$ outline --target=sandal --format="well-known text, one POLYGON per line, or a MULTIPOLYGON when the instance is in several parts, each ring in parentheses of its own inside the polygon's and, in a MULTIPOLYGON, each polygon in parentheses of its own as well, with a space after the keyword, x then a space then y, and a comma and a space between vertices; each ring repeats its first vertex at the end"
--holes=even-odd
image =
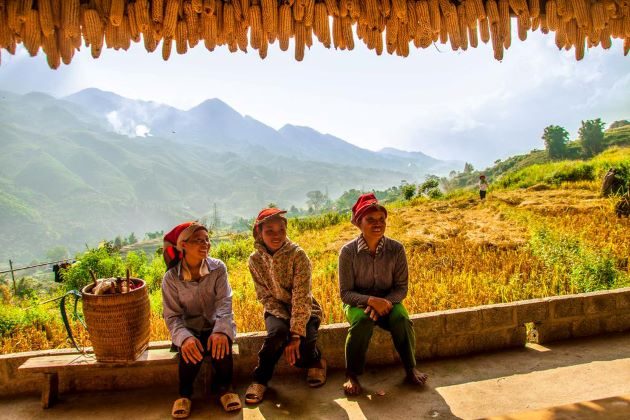
POLYGON ((191 400, 187 398, 179 398, 174 402, 171 413, 173 418, 177 419, 181 419, 189 417, 191 409, 191 400))
POLYGON ((267 387, 264 385, 256 383, 252 383, 248 388, 245 395, 245 402, 248 404, 256 404, 261 403, 263 399, 264 393, 267 387))
POLYGON ((220 397, 219 400, 223 408, 226 412, 230 412, 238 410, 242 408, 241 400, 237 394, 233 392, 227 392, 220 397))
POLYGON ((309 368, 307 371, 307 382, 309 386, 314 388, 319 387, 325 384, 327 377, 327 364, 325 359, 321 359, 321 363, 322 367, 320 368, 309 368))

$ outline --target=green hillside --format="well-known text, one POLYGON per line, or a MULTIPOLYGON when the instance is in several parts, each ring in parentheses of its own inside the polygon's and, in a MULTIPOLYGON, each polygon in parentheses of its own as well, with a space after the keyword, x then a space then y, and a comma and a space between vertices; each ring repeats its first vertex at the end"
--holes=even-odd
POLYGON ((609 169, 614 167, 618 170, 618 174, 626 180, 626 184, 630 183, 630 147, 622 147, 614 146, 589 160, 570 160, 533 164, 524 168, 507 172, 496 181, 496 185, 503 188, 526 188, 541 184, 553 187, 557 187, 566 182, 585 182, 593 188, 598 189, 604 175, 609 169))
MULTIPOLYGON (((480 175, 484 173, 491 184, 496 183, 504 187, 515 184, 520 187, 527 187, 541 182, 551 185, 564 181, 563 177, 568 177, 572 180, 592 181, 601 177, 615 163, 607 161, 606 156, 622 156, 630 152, 630 124, 616 128, 610 128, 604 132, 604 139, 603 144, 605 149, 619 149, 619 152, 612 152, 608 155, 604 151, 604 156, 597 156, 593 164, 580 165, 576 162, 583 162, 580 157, 581 149, 579 142, 575 140, 567 144, 567 153, 569 159, 559 162, 552 161, 545 150, 534 150, 526 154, 513 156, 503 160, 499 160, 492 166, 481 171, 461 172, 452 177, 442 179, 443 186, 448 190, 473 187, 477 185, 480 175), (579 167, 588 172, 580 173, 578 168, 572 175, 568 173, 564 175, 558 173, 579 167), (531 167, 536 167, 529 171, 530 176, 521 171, 531 167), (533 176, 533 172, 538 172, 537 176, 533 176)), ((617 163, 617 157, 612 157, 613 161, 617 163)))
MULTIPOLYGON (((233 153, 219 153, 205 144, 183 144, 159 137, 131 138, 106 130, 99 121, 76 105, 41 94, 7 97, 0 105, 0 183, 3 187, 0 199, 0 231, 0 261, 12 260, 24 262, 42 258, 48 249, 61 245, 73 252, 103 240, 135 232, 140 238, 146 232, 164 229, 183 219, 197 218, 209 212, 216 203, 225 221, 238 217, 249 217, 271 201, 287 207, 304 203, 308 191, 315 189, 328 190, 332 196, 340 194, 346 189, 364 184, 373 170, 319 162, 302 161, 274 154, 260 147, 251 149, 251 160, 233 153)), ((369 187, 382 188, 399 183, 405 177, 400 173, 383 169, 369 187)))

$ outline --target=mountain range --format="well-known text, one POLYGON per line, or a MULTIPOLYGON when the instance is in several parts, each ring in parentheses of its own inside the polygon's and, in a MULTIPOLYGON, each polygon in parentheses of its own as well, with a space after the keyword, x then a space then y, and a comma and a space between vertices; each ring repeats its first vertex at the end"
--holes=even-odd
POLYGON ((289 125, 276 130, 251 117, 242 115, 219 99, 210 99, 186 111, 162 104, 131 99, 95 89, 86 89, 62 99, 39 93, 20 95, 0 91, 0 229, 0 260, 11 258, 24 261, 41 257, 45 250, 60 244, 70 249, 134 232, 139 236, 145 232, 165 229, 181 220, 198 218, 217 206, 223 220, 252 216, 270 201, 283 206, 303 206, 308 190, 327 191, 332 198, 351 188, 380 189, 399 184, 401 180, 416 181, 428 174, 441 174, 463 167, 463 163, 441 161, 419 152, 409 152, 388 148, 376 152, 360 148, 330 134, 323 134, 311 128, 289 125))

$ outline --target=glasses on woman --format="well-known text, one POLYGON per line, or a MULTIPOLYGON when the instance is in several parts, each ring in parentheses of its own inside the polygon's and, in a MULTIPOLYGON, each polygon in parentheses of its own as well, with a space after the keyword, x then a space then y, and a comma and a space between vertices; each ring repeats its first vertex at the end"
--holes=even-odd
POLYGON ((210 243, 210 242, 209 238, 199 238, 195 239, 192 239, 185 242, 200 246, 203 245, 209 245, 210 243))

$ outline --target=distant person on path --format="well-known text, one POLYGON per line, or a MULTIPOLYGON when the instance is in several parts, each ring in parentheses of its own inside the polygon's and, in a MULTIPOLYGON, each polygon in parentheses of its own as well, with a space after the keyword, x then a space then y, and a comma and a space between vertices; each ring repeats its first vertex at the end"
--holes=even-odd
POLYGON ((487 192, 488 187, 488 183, 486 180, 486 176, 484 175, 480 175, 478 185, 479 189, 479 193, 480 199, 481 201, 485 200, 487 192))
POLYGON ((326 380, 326 362, 317 346, 318 329, 322 318, 322 311, 320 305, 312 296, 311 281, 311 263, 304 250, 287 238, 287 220, 284 215, 286 211, 275 208, 265 208, 258 214, 253 229, 256 250, 249 256, 249 268, 254 282, 257 298, 264 306, 264 318, 267 334, 262 347, 258 354, 258 364, 253 373, 253 382, 246 391, 245 400, 249 405, 261 402, 276 365, 283 353, 289 365, 307 369, 307 381, 310 387, 322 386, 326 380))
POLYGON ((219 396, 219 400, 225 411, 239 410, 242 406, 239 396, 232 391, 233 362, 231 348, 236 332, 232 309, 232 291, 228 281, 226 266, 222 261, 209 257, 210 243, 207 227, 195 222, 187 222, 176 227, 164 237, 165 243, 174 244, 175 250, 181 257, 177 263, 165 273, 162 283, 163 313, 173 344, 173 350, 178 351, 179 390, 180 398, 173 403, 172 418, 185 418, 190 415, 194 381, 201 367, 204 356, 211 356, 212 371, 212 386, 219 396))
POLYGON ((415 334, 407 311, 402 303, 408 292, 408 265, 403 244, 384 236, 386 227, 387 210, 379 204, 374 194, 368 193, 359 197, 352 209, 352 217, 351 222, 361 230, 361 234, 341 249, 338 263, 340 292, 344 311, 350 326, 345 344, 346 380, 343 386, 345 393, 351 396, 359 394, 363 391, 357 377, 363 373, 367 350, 375 324, 391 333, 395 347, 402 361, 406 374, 406 378, 412 385, 423 386, 429 376, 416 370, 415 347, 415 334))

